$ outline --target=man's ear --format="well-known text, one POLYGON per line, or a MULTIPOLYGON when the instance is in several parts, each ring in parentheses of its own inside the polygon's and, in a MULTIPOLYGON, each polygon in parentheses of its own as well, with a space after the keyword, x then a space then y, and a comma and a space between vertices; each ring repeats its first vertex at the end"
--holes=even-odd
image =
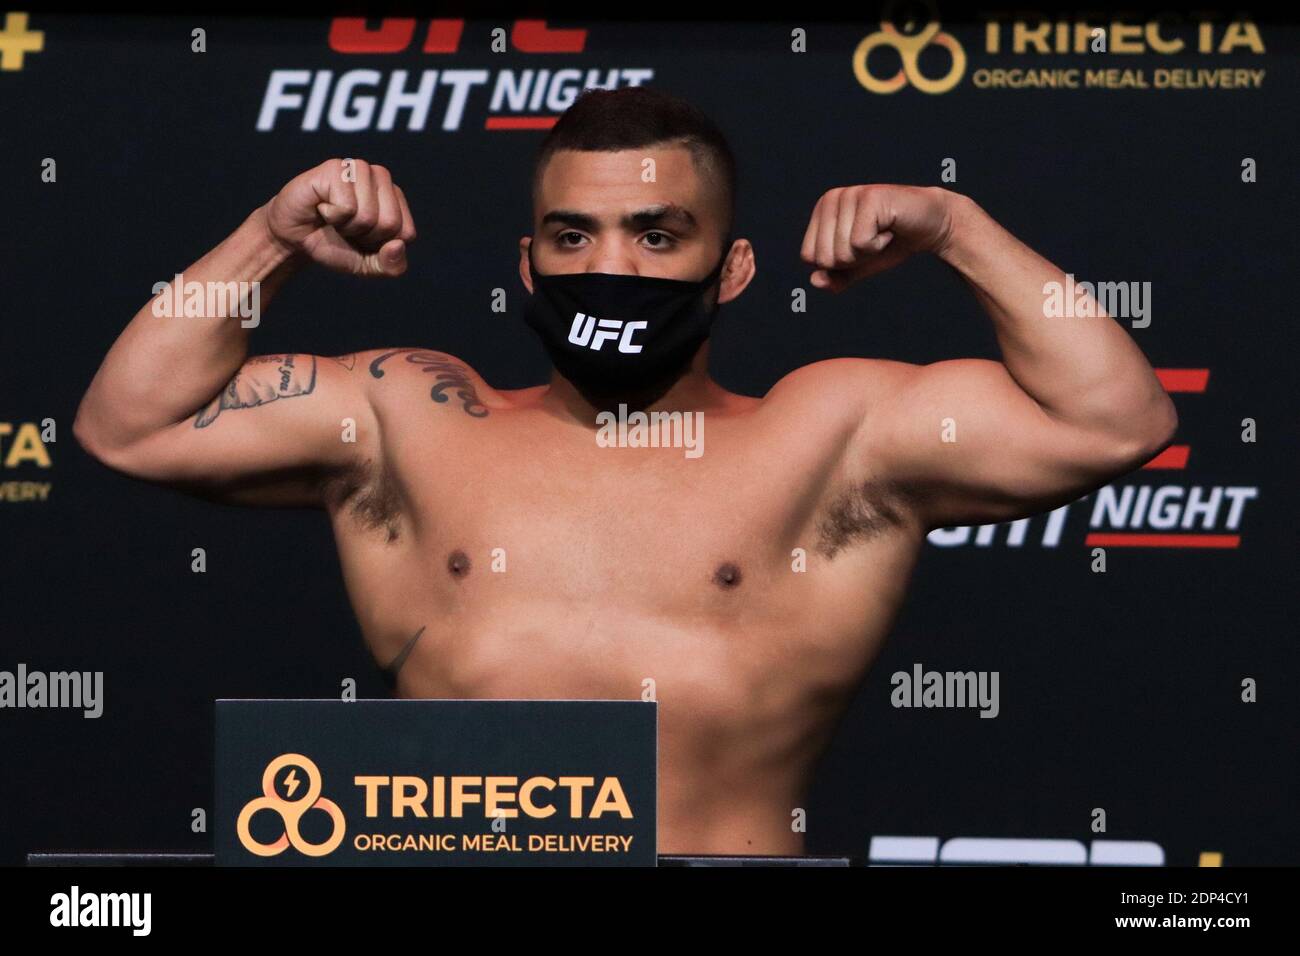
POLYGON ((533 292, 533 286, 529 258, 529 249, 532 242, 532 237, 521 237, 519 243, 520 257, 519 274, 524 285, 530 294, 533 292))
POLYGON ((723 270, 723 279, 719 292, 718 305, 734 301, 752 281, 757 271, 755 258, 752 244, 746 239, 737 239, 733 243, 729 253, 730 260, 723 270))

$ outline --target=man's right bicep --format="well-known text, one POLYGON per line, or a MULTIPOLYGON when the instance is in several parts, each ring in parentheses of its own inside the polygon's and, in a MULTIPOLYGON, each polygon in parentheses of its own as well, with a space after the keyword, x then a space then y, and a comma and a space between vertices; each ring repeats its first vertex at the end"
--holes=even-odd
POLYGON ((360 460, 376 437, 375 418, 355 355, 332 358, 300 354, 252 356, 213 399, 189 418, 149 434, 129 446, 96 456, 115 469, 141 479, 170 485, 211 498, 246 504, 319 504, 321 479, 360 460))

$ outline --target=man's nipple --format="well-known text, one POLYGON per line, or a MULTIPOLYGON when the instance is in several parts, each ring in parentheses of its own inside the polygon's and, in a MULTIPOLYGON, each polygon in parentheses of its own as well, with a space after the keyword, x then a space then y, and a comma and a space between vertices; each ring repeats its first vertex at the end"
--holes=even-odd
POLYGON ((447 567, 450 574, 455 578, 463 578, 467 576, 471 568, 471 562, 467 554, 463 551, 458 549, 452 552, 449 556, 447 562, 447 567))
POLYGON ((733 589, 739 586, 742 579, 740 568, 735 563, 727 562, 718 567, 713 577, 713 582, 723 589, 733 589))

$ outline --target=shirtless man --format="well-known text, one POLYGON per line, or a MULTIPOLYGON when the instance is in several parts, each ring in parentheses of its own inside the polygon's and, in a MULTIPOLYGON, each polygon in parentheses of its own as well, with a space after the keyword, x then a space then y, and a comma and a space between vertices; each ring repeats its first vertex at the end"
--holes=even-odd
MULTIPOLYGON (((720 133, 694 108, 649 89, 588 92, 559 120, 541 149, 534 186, 534 236, 520 239, 520 277, 530 293, 527 318, 560 368, 545 386, 496 390, 459 357, 421 349, 382 349, 345 357, 248 356, 249 332, 237 318, 160 318, 147 303, 113 344, 80 406, 74 433, 88 453, 115 470, 232 503, 320 506, 331 520, 350 597, 367 644, 402 698, 640 699, 649 679, 660 706, 659 852, 801 854, 804 840, 790 825, 837 720, 885 640, 927 531, 940 527, 1007 521, 1058 507, 1143 464, 1171 442, 1176 413, 1144 356, 1114 318, 1044 318, 1044 283, 1066 280, 1061 271, 1015 239, 970 199, 941 188, 865 184, 829 190, 815 205, 801 248, 815 288, 837 292, 914 254, 938 255, 967 281, 994 325, 1004 361, 961 359, 922 366, 860 357, 820 361, 789 372, 760 399, 728 392, 708 376, 707 321, 717 305, 737 299, 756 273, 749 241, 730 238, 734 163, 720 133), (671 447, 607 447, 597 442, 597 415, 623 404, 650 411, 703 412, 707 440, 698 458, 671 447), (584 338, 575 311, 614 323, 602 350, 584 338)), ((186 281, 261 281, 261 303, 303 262, 367 276, 401 276, 416 228, 404 195, 383 166, 333 159, 298 176, 183 275, 186 281)))

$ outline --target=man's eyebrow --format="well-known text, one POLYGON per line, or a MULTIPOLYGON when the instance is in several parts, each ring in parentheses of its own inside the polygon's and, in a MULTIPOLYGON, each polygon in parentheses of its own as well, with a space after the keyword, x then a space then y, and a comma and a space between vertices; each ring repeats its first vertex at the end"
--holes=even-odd
MULTIPOLYGON (((622 217, 619 223, 626 229, 641 230, 653 227, 674 225, 683 230, 694 230, 698 223, 690 211, 674 204, 659 204, 638 210, 622 217)), ((541 219, 542 226, 554 223, 591 232, 598 231, 599 223, 595 216, 575 210, 558 209, 547 212, 541 219)))
POLYGON ((541 225, 556 223, 587 231, 596 231, 597 221, 594 216, 576 211, 559 209, 547 212, 542 218, 541 225))
POLYGON ((622 223, 625 227, 630 226, 636 229, 643 229, 658 225, 674 225, 686 229, 695 229, 697 224, 694 216, 686 208, 671 204, 661 204, 637 211, 623 218, 622 223))

